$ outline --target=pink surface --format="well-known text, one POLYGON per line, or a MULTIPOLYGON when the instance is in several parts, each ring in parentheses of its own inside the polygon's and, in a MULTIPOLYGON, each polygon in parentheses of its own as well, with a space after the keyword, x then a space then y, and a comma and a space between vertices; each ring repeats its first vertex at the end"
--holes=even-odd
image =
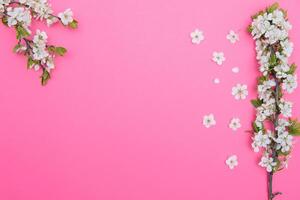
MULTIPOLYGON (((0 72, 0 200, 7 200, 221 200, 262 200, 266 199, 266 180, 265 171, 257 165, 258 156, 251 151, 249 134, 244 131, 251 128, 249 126, 255 112, 248 101, 255 96, 255 80, 258 75, 253 42, 245 30, 250 21, 250 16, 274 1, 268 0, 253 0, 249 1, 235 0, 222 1, 218 0, 167 0, 114 0, 66 1, 50 0, 57 12, 69 6, 73 9, 81 25, 77 31, 66 30, 58 26, 48 31, 51 43, 64 45, 70 50, 66 57, 57 59, 57 68, 47 87, 40 87, 37 73, 26 70, 24 57, 13 54, 11 50, 16 42, 12 30, 1 25, 0 72), (248 85, 250 94, 246 101, 236 101, 231 95, 231 87, 237 83, 244 83, 248 85), (192 45, 188 34, 196 28, 204 30, 205 40, 199 45, 192 45), (208 130, 202 126, 202 116, 214 112, 218 125, 208 130), (220 67, 211 61, 212 51, 224 51, 227 61, 220 67), (230 171, 224 162, 231 153, 239 156, 239 165, 234 171, 230 171), (233 133, 227 126, 232 117, 241 117, 242 127, 237 133, 233 133), (225 37, 231 28, 240 34, 240 42, 232 46, 225 37), (237 66, 241 69, 240 74, 233 74, 230 69, 237 66), (212 80, 217 77, 222 81, 219 85, 213 84, 212 80)), ((293 152, 288 170, 278 173, 275 177, 274 187, 284 193, 278 200, 300 200, 299 181, 300 149, 299 138, 293 152)), ((289 18, 294 27, 290 34, 296 48, 290 60, 300 64, 300 31, 299 0, 281 0, 281 6, 289 10, 289 18)), ((288 98, 294 102, 294 116, 300 116, 300 90, 288 98)))

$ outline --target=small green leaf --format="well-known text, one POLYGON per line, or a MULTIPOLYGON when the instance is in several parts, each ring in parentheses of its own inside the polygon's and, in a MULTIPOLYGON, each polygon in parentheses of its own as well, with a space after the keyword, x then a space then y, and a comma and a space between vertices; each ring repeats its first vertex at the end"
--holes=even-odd
POLYGON ((30 33, 23 27, 24 26, 18 25, 14 28, 16 28, 16 36, 18 40, 19 40, 26 37, 30 36, 30 33))
POLYGON ((7 16, 3 16, 2 19, 2 23, 6 26, 8 26, 8 20, 7 16))
POLYGON ((62 47, 49 46, 48 48, 47 48, 50 53, 56 54, 62 56, 64 56, 66 54, 67 50, 66 48, 62 47))
POLYGON ((39 61, 33 60, 32 57, 28 57, 27 62, 27 67, 28 69, 32 69, 34 65, 39 65, 40 64, 39 61))
POLYGON ((260 129, 256 124, 254 121, 252 124, 253 131, 256 133, 257 133, 261 130, 260 129))
POLYGON ((289 119, 290 126, 289 124, 288 129, 289 134, 296 136, 300 136, 300 124, 297 119, 289 119))
POLYGON ((252 33, 253 29, 252 25, 250 25, 247 27, 247 31, 250 33, 252 33))
POLYGON ((264 11, 259 11, 258 13, 250 17, 253 19, 255 19, 259 16, 264 14, 264 11))
POLYGON ((258 84, 263 84, 268 78, 265 76, 260 76, 262 77, 258 77, 257 82, 258 80, 258 84))
POLYGON ((278 90, 278 95, 279 99, 283 97, 283 92, 281 87, 279 87, 278 90))
POLYGON ((281 162, 278 158, 275 158, 276 165, 273 167, 273 172, 277 172, 276 171, 280 170, 281 162))
POLYGON ((254 99, 252 100, 251 101, 252 105, 256 108, 262 105, 264 103, 259 99, 254 99))
POLYGON ((55 50, 56 54, 61 55, 59 56, 64 56, 67 51, 67 49, 63 47, 56 47, 55 50))
POLYGON ((266 9, 267 12, 270 13, 274 12, 275 10, 279 8, 279 4, 277 2, 273 4, 266 9))
POLYGON ((291 152, 292 151, 285 152, 281 152, 283 151, 279 150, 277 151, 276 151, 278 155, 281 155, 286 156, 290 154, 291 152))
POLYGON ((68 26, 73 29, 77 29, 78 27, 78 22, 75 20, 74 19, 71 23, 70 22, 68 26))
POLYGON ((54 47, 56 46, 48 46, 47 49, 50 53, 55 53, 56 48, 54 47))
POLYGON ((273 67, 277 65, 277 58, 275 54, 273 52, 270 57, 269 63, 271 67, 272 66, 273 67))
POLYGON ((46 85, 48 81, 51 77, 49 72, 48 72, 44 67, 43 72, 40 78, 41 78, 41 83, 44 87, 46 85))
POLYGON ((293 75, 295 72, 297 68, 296 64, 294 62, 292 65, 291 63, 290 70, 286 73, 289 74, 293 75))

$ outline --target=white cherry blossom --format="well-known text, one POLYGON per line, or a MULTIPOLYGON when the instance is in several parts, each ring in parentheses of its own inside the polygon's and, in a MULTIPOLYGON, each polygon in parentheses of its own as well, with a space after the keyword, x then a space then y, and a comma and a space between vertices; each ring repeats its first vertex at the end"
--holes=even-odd
POLYGON ((295 75, 289 75, 286 77, 287 78, 283 80, 282 88, 288 92, 288 93, 292 93, 297 87, 298 86, 297 81, 297 76, 295 75))
POLYGON ((235 98, 237 100, 242 100, 246 99, 246 98, 248 94, 247 85, 243 84, 238 84, 232 88, 232 94, 235 98))
POLYGON ((200 29, 196 29, 192 32, 191 32, 190 36, 192 40, 192 43, 195 44, 199 44, 204 40, 204 36, 203 31, 199 30, 200 29))
POLYGON ((239 130, 237 129, 241 128, 240 118, 239 120, 239 118, 232 118, 229 124, 229 128, 230 128, 234 131, 239 130))
POLYGON ((226 164, 229 168, 229 169, 233 170, 237 165, 238 167, 238 157, 236 155, 232 155, 230 156, 229 156, 225 162, 226 164))
POLYGON ((268 156, 269 155, 264 155, 261 159, 260 163, 258 164, 262 167, 265 167, 267 172, 272 172, 274 166, 275 168, 276 164, 276 163, 273 158, 268 156))
POLYGON ((290 135, 287 131, 284 132, 279 134, 277 138, 275 140, 277 144, 277 149, 281 149, 281 152, 289 152, 292 147, 293 137, 294 136, 290 135))
POLYGON ((205 115, 203 118, 203 125, 207 128, 209 128, 216 125, 216 122, 213 114, 208 114, 210 115, 205 115))
POLYGON ((223 63, 226 59, 223 52, 213 52, 213 56, 212 60, 218 64, 218 65, 222 65, 223 63))
POLYGON ((237 33, 236 33, 232 30, 230 30, 229 34, 225 37, 233 44, 237 42, 238 40, 239 42, 239 37, 237 33))
POLYGON ((58 16, 63 24, 67 26, 68 25, 72 22, 73 22, 74 18, 73 20, 73 13, 71 9, 66 9, 65 11, 58 14, 58 16))

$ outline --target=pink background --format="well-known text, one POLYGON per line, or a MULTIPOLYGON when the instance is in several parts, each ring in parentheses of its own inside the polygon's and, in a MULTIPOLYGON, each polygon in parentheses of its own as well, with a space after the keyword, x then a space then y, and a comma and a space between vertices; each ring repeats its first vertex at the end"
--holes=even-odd
MULTIPOLYGON (((274 1, 268 0, 253 0, 249 1, 235 0, 184 0, 91 0, 87 1, 63 0, 51 0, 54 10, 60 11, 69 6, 73 9, 81 25, 77 31, 66 30, 58 25, 48 31, 51 43, 63 45, 70 50, 66 57, 57 59, 57 67, 47 87, 41 87, 38 78, 39 74, 26 69, 24 57, 13 54, 11 50, 16 42, 13 31, 1 25, 0 56, 0 200, 197 200, 201 199, 214 200, 220 199, 237 200, 266 200, 266 182, 265 171, 257 165, 258 155, 253 153, 250 144, 250 135, 244 131, 249 129, 254 112, 249 102, 255 95, 255 80, 258 75, 253 42, 245 30, 250 21, 250 16, 274 1), (237 83, 248 84, 250 94, 246 101, 236 101, 231 95, 231 87, 237 83), (189 35, 197 27, 205 32, 205 39, 201 45, 192 45, 189 35), (218 125, 208 130, 202 126, 202 116, 214 112, 218 125), (227 61, 220 67, 211 61, 212 51, 224 51, 227 61), (239 165, 233 172, 223 163, 231 153, 239 156, 239 165), (243 127, 237 133, 233 133, 227 126, 232 117, 240 117, 243 127), (225 37, 231 28, 240 34, 240 42, 232 46, 225 37), (237 66, 241 69, 240 74, 233 74, 230 69, 237 66), (212 80, 217 77, 222 81, 219 85, 213 84, 212 80)), ((292 153, 289 169, 275 175, 275 189, 284 193, 278 200, 300 200, 299 182, 300 149, 299 138, 292 153)), ((281 0, 281 6, 289 10, 289 18, 294 27, 290 34, 296 48, 290 60, 300 64, 300 31, 299 0, 281 0)), ((300 90, 288 98, 294 102, 294 116, 300 116, 300 90)))

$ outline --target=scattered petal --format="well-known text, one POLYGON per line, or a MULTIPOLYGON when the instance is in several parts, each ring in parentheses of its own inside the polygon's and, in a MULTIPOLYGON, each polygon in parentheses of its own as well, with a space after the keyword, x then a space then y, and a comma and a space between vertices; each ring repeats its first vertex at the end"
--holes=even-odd
POLYGON ((216 78, 212 81, 216 84, 219 84, 220 82, 221 81, 217 78, 216 78))
POLYGON ((232 72, 235 73, 239 73, 240 69, 238 67, 234 67, 233 69, 232 67, 232 72))

